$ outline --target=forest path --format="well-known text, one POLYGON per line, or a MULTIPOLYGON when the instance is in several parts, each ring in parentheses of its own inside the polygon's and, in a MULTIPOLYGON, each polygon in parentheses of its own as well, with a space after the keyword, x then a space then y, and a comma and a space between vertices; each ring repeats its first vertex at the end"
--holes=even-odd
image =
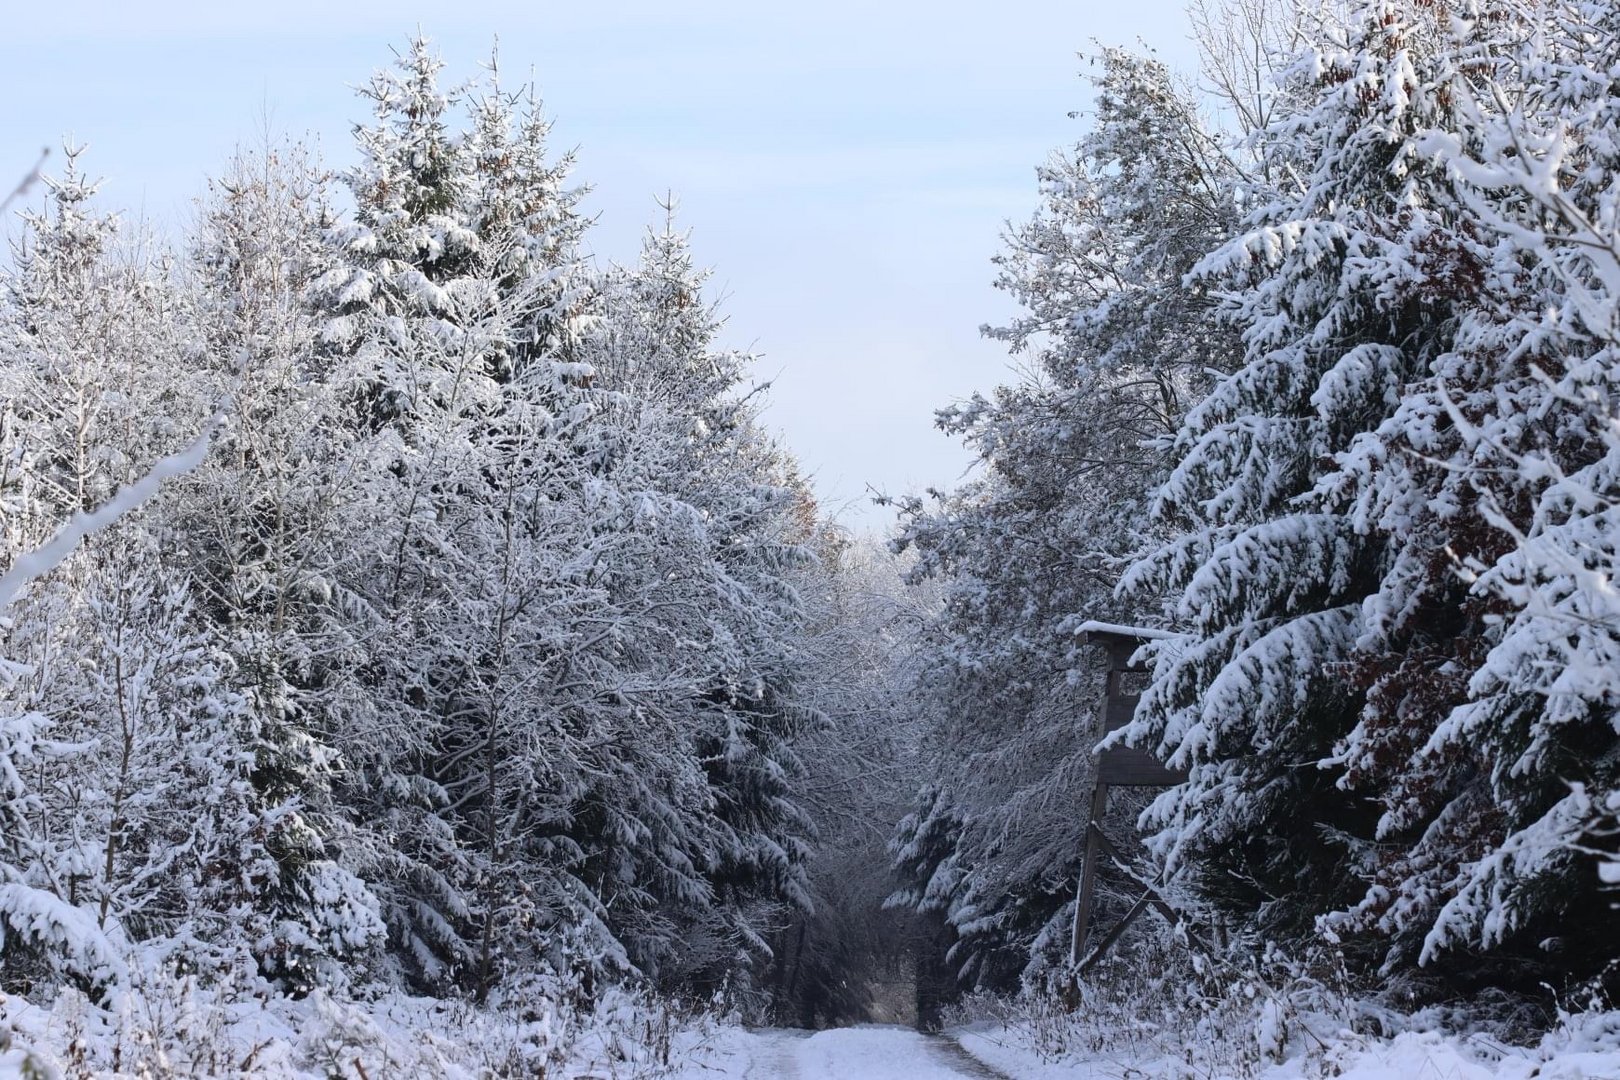
POLYGON ((874 1025, 814 1032, 788 1029, 761 1029, 748 1032, 731 1042, 726 1060, 706 1063, 702 1070, 707 1077, 743 1080, 1006 1080, 1003 1075, 980 1064, 953 1042, 903 1027, 874 1025))

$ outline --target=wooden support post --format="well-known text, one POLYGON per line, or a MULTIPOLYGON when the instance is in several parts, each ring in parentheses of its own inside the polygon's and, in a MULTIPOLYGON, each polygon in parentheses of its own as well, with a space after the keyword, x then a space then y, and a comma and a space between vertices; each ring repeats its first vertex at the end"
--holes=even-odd
POLYGON ((1123 934, 1130 925, 1149 905, 1149 894, 1144 894, 1129 910, 1126 914, 1106 935, 1089 957, 1077 965, 1077 972, 1083 974, 1096 964, 1123 934))
POLYGON ((1084 973, 1096 964, 1118 940, 1133 920, 1150 907, 1158 911, 1173 928, 1180 926, 1191 944, 1205 951, 1209 951, 1180 915, 1162 896, 1155 885, 1144 881, 1135 873, 1095 821, 1088 828, 1087 852, 1094 858, 1106 854, 1123 877, 1143 891, 1132 907, 1085 959, 1080 959, 1088 935, 1077 926, 1074 951, 1071 956, 1077 973, 1084 973))
POLYGON ((1155 906, 1173 926, 1181 922, 1181 917, 1162 897, 1155 886, 1141 880, 1132 870, 1124 858, 1099 828, 1097 832, 1096 842, 1111 859, 1120 873, 1144 891, 1144 897, 1155 906))
POLYGON ((1095 786, 1088 823, 1085 831, 1086 839, 1071 942, 1071 962, 1077 965, 1084 954, 1093 903, 1099 845, 1106 842, 1099 824, 1106 814, 1109 785, 1099 783, 1095 786))

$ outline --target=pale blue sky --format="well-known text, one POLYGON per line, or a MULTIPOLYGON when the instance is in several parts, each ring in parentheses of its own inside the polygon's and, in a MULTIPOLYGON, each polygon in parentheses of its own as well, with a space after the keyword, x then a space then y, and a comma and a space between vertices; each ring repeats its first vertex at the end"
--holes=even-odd
POLYGON ((730 342, 762 352, 761 374, 776 380, 768 419, 812 471, 824 504, 854 526, 886 527, 887 512, 869 507, 866 485, 897 493, 957 481, 967 457, 930 425, 934 408, 1006 379, 1008 358, 976 328, 1011 311, 991 285, 1001 223, 1035 207, 1034 165, 1081 130, 1066 114, 1087 104, 1078 51, 1144 39, 1173 65, 1189 71, 1194 60, 1180 0, 1095 1, 992 0, 966 5, 838 0, 796 5, 708 0, 615 3, 361 2, 80 3, 70 0, 10 7, 0 70, 0 169, 21 173, 41 146, 69 133, 91 145, 87 170, 107 178, 104 200, 167 227, 186 219, 191 200, 237 142, 253 142, 266 114, 274 132, 315 136, 330 165, 350 162, 349 126, 366 112, 351 90, 418 26, 438 43, 453 78, 472 74, 498 32, 505 79, 514 84, 533 68, 560 147, 579 147, 578 178, 595 188, 586 208, 601 216, 590 245, 601 259, 630 259, 663 191, 674 191, 698 253, 727 297, 730 342))

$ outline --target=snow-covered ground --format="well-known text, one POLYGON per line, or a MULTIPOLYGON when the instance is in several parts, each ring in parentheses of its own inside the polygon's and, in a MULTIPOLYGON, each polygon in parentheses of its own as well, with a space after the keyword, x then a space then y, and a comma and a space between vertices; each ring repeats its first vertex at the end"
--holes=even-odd
POLYGON ((683 1080, 922 1080, 991 1080, 1002 1075, 971 1058, 951 1039, 924 1035, 905 1027, 872 1025, 815 1032, 785 1029, 723 1029, 708 1050, 676 1075, 683 1080))
POLYGON ((1116 1050, 1049 1060, 1036 1051, 1026 1030, 985 1024, 950 1033, 969 1055, 1008 1080, 1142 1080, 1190 1080, 1195 1077, 1209 1080, 1238 1075, 1267 1080, 1487 1080, 1620 1080, 1620 1014, 1604 1013, 1575 1018, 1535 1047, 1509 1047, 1484 1036, 1407 1032, 1390 1039, 1362 1038, 1344 1033, 1292 1053, 1280 1062, 1259 1063, 1241 1073, 1194 1066, 1162 1046, 1154 1050, 1116 1050))
POLYGON ((359 1005, 326 998, 214 1001, 206 995, 141 1000, 144 1016, 126 1008, 107 1015, 69 992, 47 1009, 0 996, 0 1079, 187 1075, 279 1078, 474 1077, 543 1075, 582 1080, 1067 1080, 1467 1080, 1620 1080, 1620 1012, 1569 1017, 1537 1047, 1509 1047, 1484 1036, 1411 1031, 1384 1040, 1348 1033, 1290 1042, 1284 1061, 1251 1057, 1222 1066, 1195 1045, 1198 1035, 1115 1041, 1108 1049, 1044 1055, 1028 1025, 983 1022, 931 1037, 900 1026, 875 1025, 820 1031, 748 1028, 701 1014, 677 1019, 642 1000, 622 996, 585 1015, 544 1009, 538 1016, 396 996, 359 1005))
POLYGON ((1107 1052, 1049 1060, 1035 1050, 1025 1031, 987 1023, 953 1031, 944 1036, 926 1036, 899 1026, 868 1026, 821 1031, 725 1027, 713 1032, 705 1047, 674 1074, 682 1080, 989 1080, 1205 1080, 1241 1075, 1263 1080, 1517 1080, 1620 1080, 1620 1014, 1604 1014, 1579 1020, 1534 1048, 1508 1047, 1482 1037, 1409 1032, 1390 1039, 1341 1038, 1273 1063, 1257 1064, 1240 1072, 1211 1072, 1169 1052, 1107 1052))

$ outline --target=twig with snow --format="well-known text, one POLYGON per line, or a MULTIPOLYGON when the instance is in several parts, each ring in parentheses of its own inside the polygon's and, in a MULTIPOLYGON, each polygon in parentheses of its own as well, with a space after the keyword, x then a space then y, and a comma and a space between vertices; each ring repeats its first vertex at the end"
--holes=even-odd
POLYGON ((50 572, 67 559, 85 538, 109 526, 139 507, 154 495, 165 480, 184 475, 197 467, 206 457, 212 435, 225 418, 223 412, 215 414, 194 441, 183 450, 161 459, 141 478, 119 490, 113 497, 96 509, 75 514, 49 541, 35 550, 22 553, 0 580, 0 609, 4 609, 27 585, 50 572))

